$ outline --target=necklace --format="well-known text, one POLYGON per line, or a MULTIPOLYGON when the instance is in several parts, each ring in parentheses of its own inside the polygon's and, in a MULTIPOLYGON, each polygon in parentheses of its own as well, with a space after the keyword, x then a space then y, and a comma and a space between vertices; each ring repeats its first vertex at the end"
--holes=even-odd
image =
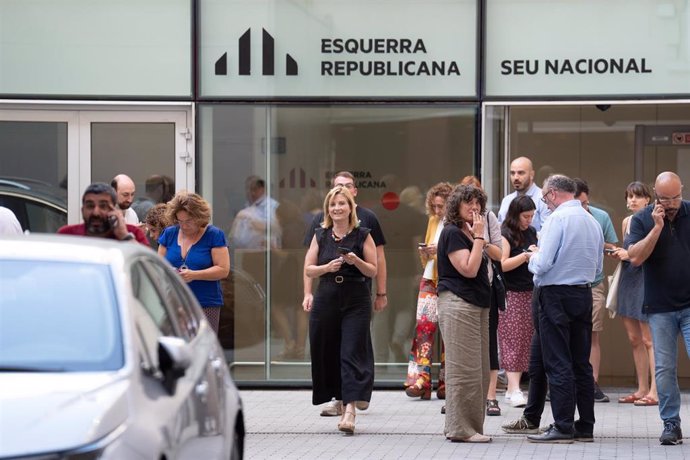
POLYGON ((345 238, 351 231, 352 230, 348 230, 343 236, 340 236, 336 235, 335 230, 336 229, 332 229, 332 237, 334 241, 338 242, 345 238))

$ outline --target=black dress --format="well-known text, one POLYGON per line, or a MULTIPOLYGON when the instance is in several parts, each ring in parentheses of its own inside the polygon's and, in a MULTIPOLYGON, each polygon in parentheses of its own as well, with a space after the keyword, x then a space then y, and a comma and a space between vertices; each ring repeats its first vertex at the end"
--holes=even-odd
MULTIPOLYGON (((370 331, 371 307, 371 294, 368 280, 354 265, 344 264, 338 272, 322 275, 314 297, 309 326, 313 389, 313 404, 317 405, 328 402, 333 398, 347 403, 357 401, 370 401, 374 383, 374 362, 370 331)), ((332 230, 320 228, 315 232, 316 240, 319 246, 317 265, 323 265, 338 257, 337 247, 346 247, 363 259, 363 247, 370 229, 358 227, 336 243, 332 236, 332 230)))

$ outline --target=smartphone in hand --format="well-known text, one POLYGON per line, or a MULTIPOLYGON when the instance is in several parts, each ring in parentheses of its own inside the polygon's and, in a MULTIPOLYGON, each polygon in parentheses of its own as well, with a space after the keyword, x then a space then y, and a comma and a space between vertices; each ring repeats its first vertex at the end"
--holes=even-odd
POLYGON ((337 253, 340 255, 345 255, 351 252, 352 252, 351 249, 346 247, 338 246, 337 249, 337 253))
POLYGON ((605 248, 604 250, 605 254, 611 255, 612 254, 616 252, 616 249, 605 248))

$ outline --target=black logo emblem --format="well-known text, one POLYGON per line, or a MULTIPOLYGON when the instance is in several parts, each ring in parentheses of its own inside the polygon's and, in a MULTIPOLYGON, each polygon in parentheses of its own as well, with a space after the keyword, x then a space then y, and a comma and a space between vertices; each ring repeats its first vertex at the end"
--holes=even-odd
MULTIPOLYGON (((262 75, 267 76, 271 76, 275 75, 275 39, 264 29, 262 29, 262 75)), ((251 27, 244 32, 238 41, 238 75, 251 75, 251 27)), ((226 52, 215 62, 215 75, 228 75, 228 58, 226 52)), ((285 75, 292 76, 298 75, 298 64, 290 54, 286 53, 285 75)))

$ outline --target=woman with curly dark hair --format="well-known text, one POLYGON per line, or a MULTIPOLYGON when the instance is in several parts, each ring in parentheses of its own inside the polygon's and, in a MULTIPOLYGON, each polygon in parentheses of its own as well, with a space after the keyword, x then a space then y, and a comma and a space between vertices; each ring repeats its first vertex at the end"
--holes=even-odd
MULTIPOLYGON (((426 400, 430 399, 432 386, 431 377, 431 370, 434 339, 438 328, 437 293, 438 272, 437 267, 437 243, 443 228, 443 223, 446 207, 446 201, 452 190, 451 184, 447 182, 440 182, 432 187, 427 193, 426 200, 426 211, 429 218, 424 242, 419 245, 418 250, 424 271, 420 282, 416 315, 416 328, 410 353, 407 377, 405 384, 407 395, 411 397, 420 397, 426 400)), ((436 395, 441 399, 445 399, 444 369, 445 365, 442 339, 441 342, 441 367, 436 395)))
POLYGON ((488 276, 487 259, 483 254, 486 241, 484 236, 485 220, 483 216, 487 199, 486 195, 481 189, 471 185, 459 185, 454 189, 447 202, 446 224, 439 238, 437 255, 438 261, 438 302, 439 322, 446 348, 446 407, 445 436, 454 442, 490 442, 491 438, 483 434, 485 411, 485 400, 489 383, 489 321, 490 287, 488 276))
POLYGON ((506 241, 503 251, 502 266, 506 288, 506 309, 499 313, 498 334, 501 363, 507 374, 508 382, 505 399, 512 407, 524 407, 527 401, 519 387, 522 372, 526 372, 529 366, 530 348, 533 332, 531 308, 533 286, 532 276, 527 267, 532 253, 528 251, 529 246, 538 244, 536 230, 531 224, 537 207, 529 196, 525 195, 515 198, 509 206, 506 217, 502 224, 502 234, 506 241))

